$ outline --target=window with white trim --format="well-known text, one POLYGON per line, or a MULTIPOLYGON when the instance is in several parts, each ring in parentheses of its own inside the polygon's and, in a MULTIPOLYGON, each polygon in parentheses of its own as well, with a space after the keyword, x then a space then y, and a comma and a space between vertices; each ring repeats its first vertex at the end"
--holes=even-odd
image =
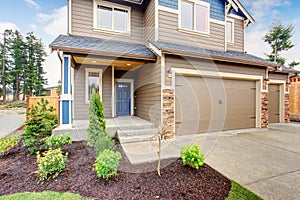
POLYGON ((126 33, 130 31, 130 7, 128 7, 116 6, 115 4, 105 3, 100 1, 95 3, 96 10, 94 12, 96 13, 95 18, 96 22, 94 23, 96 27, 94 27, 103 30, 113 31, 118 32, 122 32, 126 33))
POLYGON ((227 20, 226 23, 226 41, 229 43, 234 43, 234 21, 232 20, 227 20))
POLYGON ((100 69, 96 69, 86 68, 85 71, 85 86, 86 84, 85 91, 85 97, 86 103, 89 103, 91 96, 93 92, 93 91, 100 94, 101 96, 102 90, 101 86, 102 70, 100 69))
POLYGON ((181 9, 180 13, 181 17, 180 22, 180 28, 199 32, 208 33, 209 33, 209 14, 210 4, 205 2, 196 1, 192 1, 182 0, 181 3, 181 9))

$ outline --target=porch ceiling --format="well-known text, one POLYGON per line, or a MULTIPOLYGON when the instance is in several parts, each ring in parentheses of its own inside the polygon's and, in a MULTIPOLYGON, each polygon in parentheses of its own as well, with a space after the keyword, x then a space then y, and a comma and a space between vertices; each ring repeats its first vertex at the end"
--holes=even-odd
POLYGON ((73 58, 76 64, 96 65, 109 66, 114 66, 115 68, 115 70, 134 70, 140 67, 146 63, 141 61, 117 59, 116 60, 98 57, 89 57, 77 56, 73 56, 73 58))

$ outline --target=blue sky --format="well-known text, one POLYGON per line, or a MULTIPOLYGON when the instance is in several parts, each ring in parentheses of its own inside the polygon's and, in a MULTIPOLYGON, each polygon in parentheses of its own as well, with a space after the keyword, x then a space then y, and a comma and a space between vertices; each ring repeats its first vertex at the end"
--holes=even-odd
MULTIPOLYGON (((0 0, 1 9, 0 16, 0 32, 8 28, 11 29, 17 29, 23 33, 33 31, 35 35, 41 38, 47 48, 47 52, 49 56, 44 64, 47 78, 51 86, 55 85, 60 78, 59 74, 56 72, 60 71, 60 65, 56 54, 51 54, 48 45, 60 34, 65 34, 67 30, 67 0, 0 0)), ((295 26, 295 32, 292 40, 296 45, 293 49, 282 54, 282 55, 288 59, 288 63, 293 60, 300 61, 300 6, 299 1, 295 0, 240 0, 254 18, 256 22, 248 27, 246 33, 246 51, 257 56, 264 57, 264 54, 270 52, 270 48, 263 42, 262 38, 275 19, 285 24, 293 23, 295 26)))

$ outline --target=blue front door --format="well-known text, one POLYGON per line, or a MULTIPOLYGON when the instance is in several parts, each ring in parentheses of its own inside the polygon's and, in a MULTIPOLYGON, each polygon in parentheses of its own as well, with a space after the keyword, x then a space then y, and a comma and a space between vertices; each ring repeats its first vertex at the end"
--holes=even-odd
POLYGON ((116 112, 117 116, 119 116, 130 115, 130 111, 131 99, 130 83, 126 82, 117 82, 116 87, 116 112))

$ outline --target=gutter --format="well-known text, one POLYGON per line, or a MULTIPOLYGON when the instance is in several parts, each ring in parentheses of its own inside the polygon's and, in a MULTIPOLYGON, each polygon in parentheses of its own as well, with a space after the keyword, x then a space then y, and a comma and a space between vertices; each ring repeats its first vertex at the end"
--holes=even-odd
POLYGON ((220 56, 208 54, 198 53, 191 52, 181 51, 165 48, 161 48, 160 50, 164 53, 177 55, 181 55, 191 57, 201 58, 204 59, 211 59, 219 61, 228 62, 238 63, 243 64, 259 66, 268 67, 274 68, 279 66, 278 64, 268 63, 259 62, 246 60, 235 58, 231 58, 220 56))
POLYGON ((52 50, 61 50, 65 52, 71 53, 75 53, 89 54, 102 56, 119 57, 126 58, 143 60, 152 61, 156 61, 156 56, 139 55, 135 54, 126 53, 124 54, 120 53, 110 52, 95 50, 91 50, 75 48, 61 47, 55 46, 51 46, 52 50))

